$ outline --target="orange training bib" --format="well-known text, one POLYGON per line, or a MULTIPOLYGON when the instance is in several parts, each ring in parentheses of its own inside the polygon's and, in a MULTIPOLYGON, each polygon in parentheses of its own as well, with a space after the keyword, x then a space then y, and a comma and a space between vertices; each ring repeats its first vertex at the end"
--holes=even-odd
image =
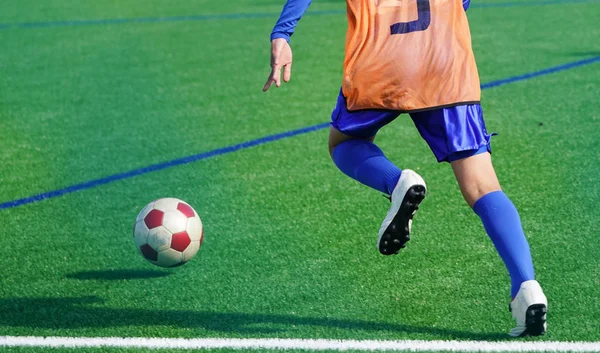
POLYGON ((426 110, 437 107, 480 102, 480 83, 471 44, 470 32, 466 15, 461 0, 347 0, 348 29, 347 33, 343 83, 342 87, 348 110, 369 109, 388 109, 404 111, 426 110))

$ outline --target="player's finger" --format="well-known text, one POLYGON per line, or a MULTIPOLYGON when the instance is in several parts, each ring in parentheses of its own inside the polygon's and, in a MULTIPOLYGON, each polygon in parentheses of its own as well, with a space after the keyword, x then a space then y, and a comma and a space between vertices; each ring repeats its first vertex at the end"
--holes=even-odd
POLYGON ((274 79, 275 73, 275 68, 273 68, 263 88, 263 91, 267 91, 275 81, 274 79))
POLYGON ((275 65, 273 69, 272 76, 272 78, 276 86, 276 87, 280 87, 281 83, 281 66, 279 65, 275 65))
POLYGON ((286 82, 290 82, 290 80, 292 77, 292 64, 291 62, 289 63, 283 67, 283 80, 286 82))
POLYGON ((281 84, 280 79, 280 74, 281 66, 274 66, 272 71, 267 82, 264 87, 263 90, 264 91, 268 90, 271 86, 274 83, 276 87, 280 87, 281 84))
POLYGON ((273 82, 272 77, 272 75, 270 75, 267 80, 262 90, 265 91, 267 91, 269 89, 273 82))

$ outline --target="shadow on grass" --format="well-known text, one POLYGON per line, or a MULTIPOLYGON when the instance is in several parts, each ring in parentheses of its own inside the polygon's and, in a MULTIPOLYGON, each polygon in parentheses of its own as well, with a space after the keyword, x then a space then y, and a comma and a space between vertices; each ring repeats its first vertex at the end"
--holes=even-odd
POLYGON ((88 304, 101 304, 105 301, 98 297, 88 297, 64 298, 14 298, 0 299, 0 327, 28 327, 42 329, 66 329, 99 328, 134 326, 167 326, 183 328, 200 328, 219 332, 254 335, 259 334, 274 334, 297 330, 299 326, 316 328, 315 332, 322 332, 317 328, 330 328, 361 332, 380 332, 425 334, 437 336, 444 339, 499 340, 509 339, 506 333, 475 333, 443 328, 427 327, 347 319, 341 319, 322 317, 304 317, 289 315, 264 314, 225 313, 202 311, 127 309, 106 308, 88 304))
POLYGON ((113 281, 127 279, 156 278, 170 276, 172 273, 152 270, 108 270, 106 271, 87 271, 71 273, 65 276, 66 278, 82 280, 82 281, 91 280, 113 281))
POLYGON ((162 271, 150 270, 137 270, 133 269, 129 270, 125 269, 126 270, 116 270, 94 271, 90 271, 78 272, 66 275, 65 277, 70 279, 85 280, 122 280, 141 279, 165 277, 170 275, 171 273, 162 271))

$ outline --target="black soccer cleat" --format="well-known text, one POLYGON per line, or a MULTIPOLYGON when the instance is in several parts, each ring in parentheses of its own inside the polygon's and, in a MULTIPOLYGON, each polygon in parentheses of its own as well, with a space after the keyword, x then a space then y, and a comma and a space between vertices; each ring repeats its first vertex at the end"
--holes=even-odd
POLYGON ((510 304, 509 309, 511 310, 513 318, 516 320, 517 326, 511 330, 510 335, 514 337, 533 336, 537 336, 545 334, 547 325, 546 322, 547 304, 547 300, 538 282, 534 280, 530 280, 522 283, 519 291, 516 296, 510 304))
POLYGON ((398 254, 399 250, 405 247, 410 238, 413 217, 426 194, 426 186, 424 181, 416 172, 407 169, 402 171, 401 176, 397 184, 392 193, 391 200, 391 206, 380 228, 378 239, 377 246, 381 254, 386 255, 398 254))
POLYGON ((546 331, 546 315, 547 309, 544 304, 535 304, 530 306, 527 310, 526 317, 526 329, 523 335, 531 336, 535 336, 544 335, 546 331))

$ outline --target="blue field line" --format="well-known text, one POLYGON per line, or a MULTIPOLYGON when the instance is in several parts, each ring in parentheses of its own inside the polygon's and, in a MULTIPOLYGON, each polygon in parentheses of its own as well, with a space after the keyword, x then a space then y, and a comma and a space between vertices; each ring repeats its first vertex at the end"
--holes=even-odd
MULTIPOLYGON (((329 122, 315 125, 268 136, 256 139, 230 146, 216 149, 210 151, 165 162, 106 177, 85 182, 64 188, 39 194, 32 196, 3 203, 0 204, 0 210, 14 208, 23 205, 60 196, 78 191, 84 190, 114 182, 177 166, 183 165, 221 155, 279 140, 323 129, 329 127, 329 122)), ((569 63, 522 75, 507 78, 486 83, 481 85, 482 90, 500 86, 578 67, 600 61, 600 56, 569 63)))
POLYGON ((330 125, 328 122, 268 136, 226 147, 215 149, 210 151, 173 160, 141 168, 78 184, 64 188, 0 204, 0 210, 4 209, 13 208, 22 205, 60 196, 66 194, 87 189, 117 181, 161 170, 172 167, 186 164, 216 156, 225 154, 271 142, 322 129, 330 125))
MULTIPOLYGON (((165 17, 124 18, 118 19, 104 19, 82 20, 57 21, 51 22, 29 22, 9 24, 0 24, 0 29, 17 28, 23 29, 32 28, 81 26, 92 25, 107 25, 120 24, 143 23, 159 23, 182 22, 217 20, 244 19, 261 18, 273 18, 279 15, 279 13, 233 13, 231 14, 193 15, 165 17)), ((307 15, 335 15, 345 13, 345 10, 317 10, 308 12, 307 15)))
MULTIPOLYGON (((75 20, 40 22, 28 22, 0 24, 0 30, 7 29, 24 29, 31 28, 64 27, 95 25, 109 25, 122 24, 145 23, 157 23, 180 22, 220 20, 263 18, 276 18, 281 13, 277 12, 271 12, 269 13, 242 13, 220 14, 194 15, 163 17, 123 18, 103 19, 75 20)), ((493 8, 504 7, 527 6, 537 6, 582 3, 592 3, 599 2, 599 0, 547 0, 545 1, 522 1, 491 3, 472 3, 469 8, 493 8)), ((346 9, 335 9, 333 10, 312 10, 307 12, 307 15, 331 15, 346 14, 346 9)))
MULTIPOLYGON (((38 28, 49 27, 72 26, 99 25, 125 24, 130 23, 155 23, 180 22, 217 20, 240 19, 265 18, 274 17, 279 15, 279 13, 234 13, 230 14, 194 15, 163 17, 130 18, 112 19, 78 20, 47 22, 30 22, 10 24, 0 24, 0 29, 11 28, 38 28)), ((312 11, 306 14, 315 15, 320 15, 341 14, 346 12, 341 10, 324 10, 320 11, 312 11)))
POLYGON ((600 56, 590 58, 557 66, 552 67, 542 70, 538 71, 517 76, 510 77, 505 79, 498 80, 483 84, 481 86, 482 89, 492 88, 511 83, 525 80, 549 74, 570 69, 600 61, 600 56))

